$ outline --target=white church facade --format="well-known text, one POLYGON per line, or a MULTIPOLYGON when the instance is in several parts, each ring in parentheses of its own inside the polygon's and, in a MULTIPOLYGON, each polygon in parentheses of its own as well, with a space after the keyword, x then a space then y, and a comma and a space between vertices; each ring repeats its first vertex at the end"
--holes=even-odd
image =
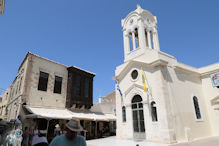
POLYGON ((122 20, 123 35, 124 43, 124 63, 116 68, 114 78, 119 82, 116 86, 116 92, 117 138, 126 139, 139 139, 143 140, 169 144, 186 142, 204 138, 215 137, 219 136, 219 88, 212 86, 211 75, 219 72, 219 63, 200 68, 195 68, 181 63, 174 57, 161 51, 159 45, 156 16, 154 16, 148 11, 143 9, 138 5, 136 10, 128 14, 126 18, 122 20), (146 89, 145 91, 143 81, 145 82, 146 89), (121 94, 118 89, 118 87, 121 91, 121 94))

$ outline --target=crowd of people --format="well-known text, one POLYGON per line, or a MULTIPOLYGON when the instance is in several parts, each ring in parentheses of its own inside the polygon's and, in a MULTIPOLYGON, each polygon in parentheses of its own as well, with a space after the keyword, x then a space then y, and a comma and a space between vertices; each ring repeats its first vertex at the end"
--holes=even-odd
POLYGON ((34 146, 40 144, 43 146, 44 145, 48 145, 48 142, 46 136, 47 131, 45 130, 38 129, 36 126, 34 129, 30 129, 27 127, 25 127, 23 133, 23 139, 21 145, 24 146, 34 146))
POLYGON ((3 146, 63 146, 73 146, 71 145, 78 146, 86 146, 86 142, 85 137, 84 137, 79 134, 83 129, 81 125, 80 124, 80 120, 76 119, 71 119, 66 124, 66 128, 64 133, 62 134, 60 130, 60 128, 58 124, 55 126, 54 133, 55 136, 50 143, 48 142, 47 137, 47 130, 40 127, 36 127, 33 129, 31 129, 27 127, 26 126, 22 132, 21 128, 22 130, 22 125, 12 128, 14 129, 9 132, 8 132, 3 144, 3 146))

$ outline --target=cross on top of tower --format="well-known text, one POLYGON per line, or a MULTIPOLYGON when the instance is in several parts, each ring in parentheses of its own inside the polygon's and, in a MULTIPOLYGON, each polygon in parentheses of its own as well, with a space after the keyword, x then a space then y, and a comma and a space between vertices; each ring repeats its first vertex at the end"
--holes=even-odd
POLYGON ((138 4, 136 5, 137 9, 142 7, 139 5, 141 4, 138 4))

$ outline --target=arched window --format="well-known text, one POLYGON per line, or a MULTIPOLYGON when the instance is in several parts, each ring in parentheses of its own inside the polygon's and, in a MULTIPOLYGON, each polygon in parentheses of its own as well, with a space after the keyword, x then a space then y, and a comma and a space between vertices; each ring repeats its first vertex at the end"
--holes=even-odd
POLYGON ((132 39, 132 35, 131 31, 128 35, 129 41, 130 51, 133 51, 134 50, 132 42, 133 42, 132 39))
POLYGON ((151 48, 154 49, 153 34, 152 30, 151 32, 150 30, 150 36, 151 44, 151 48))
POLYGON ((126 122, 126 109, 124 105, 122 108, 122 116, 123 122, 126 122))
POLYGON ((144 30, 145 34, 146 47, 149 47, 148 36, 147 37, 148 34, 146 30, 147 29, 144 30))
POLYGON ((194 107, 196 116, 196 119, 201 119, 201 114, 199 104, 198 99, 195 95, 193 98, 194 107))
POLYGON ((157 117, 157 113, 156 104, 153 100, 151 103, 151 112, 152 120, 153 122, 158 121, 157 117))
POLYGON ((146 42, 146 46, 152 49, 153 49, 153 37, 152 33, 153 35, 152 31, 146 30, 145 28, 145 36, 146 42))
POLYGON ((138 32, 138 28, 135 28, 134 31, 129 33, 128 35, 130 47, 130 51, 132 51, 138 48, 139 46, 139 39, 138 32))
POLYGON ((139 42, 138 29, 136 27, 134 32, 135 38, 135 45, 137 49, 139 46, 139 42))
POLYGON ((136 133, 140 133, 138 132, 142 133, 142 132, 144 133, 145 132, 144 117, 144 113, 143 108, 142 99, 140 95, 135 95, 132 100, 132 108, 133 124, 134 132, 136 133))

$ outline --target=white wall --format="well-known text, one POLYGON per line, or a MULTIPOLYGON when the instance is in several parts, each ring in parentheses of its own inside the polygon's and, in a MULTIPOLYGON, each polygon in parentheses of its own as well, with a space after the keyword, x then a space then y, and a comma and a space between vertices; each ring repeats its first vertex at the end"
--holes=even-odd
POLYGON ((170 91, 172 95, 172 97, 175 115, 174 117, 176 124, 176 133, 177 139, 180 143, 180 141, 185 141, 189 138, 190 139, 195 139, 197 138, 211 136, 211 134, 209 118, 205 104, 204 96, 202 90, 202 83, 199 76, 194 75, 183 72, 178 72, 171 68, 168 68, 169 72, 171 76, 171 80, 172 80, 169 84, 170 91), (196 118, 193 101, 193 96, 196 96, 198 99, 201 112, 202 120, 197 120, 196 118), (190 129, 189 132, 186 132, 186 129, 190 129))
POLYGON ((211 129, 213 135, 219 135, 219 110, 214 109, 215 107, 215 105, 213 105, 212 106, 211 101, 217 97, 219 97, 219 89, 215 87, 212 86, 212 83, 210 78, 210 74, 207 75, 203 77, 202 78, 202 85, 203 91, 205 98, 206 105, 209 113, 211 129))
MULTIPOLYGON (((132 98, 135 94, 139 94, 142 98, 144 103, 144 114, 145 118, 146 138, 147 140, 156 141, 167 141, 171 139, 174 140, 174 137, 177 142, 182 142, 210 136, 214 135, 211 131, 209 116, 208 111, 208 106, 206 106, 205 95, 202 89, 203 84, 200 75, 190 72, 190 73, 175 69, 174 65, 177 63, 175 58, 164 54, 162 58, 166 60, 169 64, 165 67, 156 67, 144 66, 143 69, 147 79, 149 85, 151 90, 152 96, 148 98, 143 89, 142 85, 141 68, 144 64, 139 63, 139 64, 132 63, 130 67, 128 62, 116 69, 116 75, 119 75, 119 85, 121 90, 123 94, 123 102, 126 107, 126 114, 127 122, 123 123, 122 120, 122 106, 120 94, 116 90, 117 120, 117 125, 119 125, 117 131, 117 136, 124 138, 133 138, 132 116, 132 112, 130 104, 132 98), (147 104, 154 100, 157 104, 158 122, 152 122, 150 112, 147 104), (199 100, 199 104, 201 112, 202 119, 197 121, 194 107, 193 100, 193 96, 196 96, 199 100), (134 69, 138 70, 138 78, 135 82, 131 78, 131 73, 134 69)), ((141 62, 147 62, 147 59, 143 60, 142 55, 140 59, 135 59, 141 62)), ((212 96, 216 97, 216 92, 212 96)), ((163 54, 158 54, 161 56, 163 54)))

